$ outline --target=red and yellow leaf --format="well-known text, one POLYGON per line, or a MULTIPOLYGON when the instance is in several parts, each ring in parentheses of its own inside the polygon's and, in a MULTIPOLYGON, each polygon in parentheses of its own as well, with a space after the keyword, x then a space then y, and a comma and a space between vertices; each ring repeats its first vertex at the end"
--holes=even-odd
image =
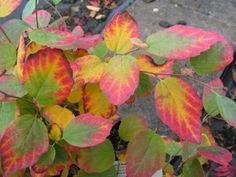
POLYGON ((104 30, 104 39, 108 49, 119 54, 124 54, 131 50, 132 49, 134 45, 131 41, 132 38, 138 38, 140 35, 138 29, 138 27, 134 19, 127 13, 129 12, 122 12, 124 13, 119 13, 113 17, 113 18, 110 23, 107 24, 104 30))
POLYGON ((182 139, 190 141, 194 143, 201 143, 201 124, 200 119, 202 106, 201 101, 196 92, 190 85, 181 79, 169 77, 157 83, 154 94, 157 112, 163 122, 169 126, 171 130, 175 133, 182 139))
POLYGON ((119 56, 119 55, 110 59, 109 63, 106 66, 105 71, 100 81, 100 87, 111 102, 112 103, 116 105, 120 105, 122 104, 129 99, 130 96, 134 94, 134 92, 138 85, 139 81, 139 67, 137 63, 137 61, 134 57, 127 55, 119 56))
POLYGON ((38 27, 44 27, 48 26, 49 23, 51 19, 51 14, 45 10, 38 10, 38 11, 25 18, 24 21, 29 24, 32 28, 37 28, 37 25, 36 14, 37 12, 38 23, 38 27))
POLYGON ((23 76, 24 74, 24 80, 25 86, 28 91, 28 93, 38 101, 38 103, 48 106, 54 104, 59 103, 63 101, 68 97, 73 86, 72 71, 69 63, 64 56, 63 52, 61 50, 55 49, 46 48, 37 52, 36 54, 30 55, 29 59, 25 62, 23 76))
POLYGON ((43 110, 43 114, 46 119, 52 124, 56 124, 61 128, 63 129, 64 128, 69 124, 69 122, 75 118, 74 114, 68 109, 66 108, 64 108, 58 105, 52 105, 54 106, 47 107, 43 110))
POLYGON ((149 36, 147 39, 146 43, 148 44, 148 48, 147 51, 155 55, 167 58, 168 59, 176 59, 180 60, 183 59, 187 59, 191 57, 197 56, 202 52, 207 50, 214 44, 218 41, 220 40, 218 35, 216 33, 212 32, 205 31, 199 28, 194 27, 190 26, 179 25, 175 25, 175 26, 165 29, 149 36))
POLYGON ((76 73, 74 80, 75 80, 75 83, 95 83, 99 82, 102 75, 104 73, 105 63, 102 62, 97 56, 93 55, 87 55, 83 57, 77 59, 74 63, 77 64, 80 69, 74 70, 74 73, 76 73))
POLYGON ((37 119, 33 116, 29 115, 25 115, 14 121, 6 130, 0 142, 0 151, 2 162, 2 168, 5 177, 19 170, 23 169, 32 165, 36 163, 40 156, 48 150, 49 140, 48 141, 47 129, 41 120, 37 119))
POLYGON ((207 113, 212 116, 215 116, 219 114, 219 110, 217 104, 216 105, 216 100, 217 94, 216 93, 220 94, 225 95, 224 86, 222 82, 218 77, 210 82, 204 87, 202 100, 204 108, 207 113))
POLYGON ((20 4, 21 4, 22 0, 1 0, 0 3, 0 18, 3 17, 7 16, 12 13, 15 9, 17 9, 20 4))
POLYGON ((142 54, 144 55, 138 55, 137 57, 138 63, 140 67, 140 70, 147 74, 151 76, 155 76, 153 74, 155 74, 157 75, 154 77, 162 78, 165 78, 166 76, 165 74, 171 74, 173 73, 173 61, 168 61, 161 65, 159 65, 155 64, 153 60, 150 56, 146 55, 142 54), (163 76, 160 74, 164 74, 163 76), (154 73, 152 74, 150 73, 154 73))
POLYGON ((223 69, 229 64, 233 61, 233 49, 229 42, 222 36, 221 35, 216 33, 216 35, 218 35, 220 40, 215 44, 208 50, 193 58, 191 58, 190 62, 197 74, 206 74, 222 70, 223 69))
POLYGON ((78 116, 69 123, 65 128, 63 134, 63 139, 69 143, 71 145, 83 148, 84 147, 90 147, 98 144, 104 142, 106 138, 110 133, 111 127, 112 129, 112 124, 110 121, 99 116, 94 116, 91 114, 83 114, 78 116))
POLYGON ((87 84, 84 89, 83 99, 84 101, 84 106, 85 112, 88 112, 94 115, 96 115, 101 116, 105 118, 108 118, 112 116, 116 113, 117 109, 115 105, 111 104, 107 97, 104 94, 100 88, 98 84, 87 84))
POLYGON ((24 36, 24 33, 22 33, 20 37, 19 46, 18 48, 17 61, 16 69, 18 78, 22 84, 23 80, 23 67, 25 59, 26 51, 24 36))
POLYGON ((202 147, 198 148, 198 154, 203 157, 207 159, 211 160, 224 166, 227 166, 232 159, 232 153, 226 149, 222 147, 216 146, 209 146, 205 147, 202 147))

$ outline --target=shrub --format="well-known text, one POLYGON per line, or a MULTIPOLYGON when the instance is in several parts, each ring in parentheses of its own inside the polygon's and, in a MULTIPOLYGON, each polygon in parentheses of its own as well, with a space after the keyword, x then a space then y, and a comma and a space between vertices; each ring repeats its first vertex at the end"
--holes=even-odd
MULTIPOLYGON (((80 26, 75 27, 72 32, 68 30, 63 18, 50 23, 52 14, 44 10, 36 10, 32 15, 32 10, 27 6, 23 13, 30 13, 22 20, 11 20, 1 26, 0 55, 0 66, 2 73, 0 79, 0 138, 1 173, 5 176, 13 175, 22 176, 29 173, 33 176, 53 176, 61 173, 65 176, 73 164, 79 167, 78 177, 91 176, 117 176, 116 171, 113 165, 116 158, 125 161, 127 165, 126 172, 128 177, 150 177, 158 171, 166 177, 175 176, 170 161, 177 156, 182 156, 182 174, 187 177, 192 176, 201 177, 205 175, 202 166, 210 160, 228 168, 233 155, 226 149, 217 145, 209 129, 201 119, 203 106, 207 114, 203 120, 219 115, 231 126, 236 127, 235 113, 236 109, 235 103, 225 96, 225 89, 219 77, 208 83, 206 83, 193 77, 194 72, 200 75, 210 74, 221 70, 233 60, 233 50, 228 41, 221 35, 217 33, 190 26, 177 25, 152 34, 142 42, 136 21, 126 12, 119 13, 107 24, 102 35, 86 35, 80 26), (157 113, 162 121, 180 138, 176 140, 162 136, 149 128, 146 119, 136 114, 121 117, 117 111, 118 106, 127 103, 131 104, 136 97, 149 96, 151 87, 150 77, 157 80, 154 92, 154 97, 157 113), (116 136, 113 132, 120 121, 118 143, 128 142, 127 150, 120 154, 107 137, 116 136), (191 85, 185 80, 192 80, 203 87, 202 99, 191 85), (189 60, 193 70, 180 67, 179 62, 189 60)), ((5 17, 17 8, 22 0, 0 0, 0 17, 5 17)))

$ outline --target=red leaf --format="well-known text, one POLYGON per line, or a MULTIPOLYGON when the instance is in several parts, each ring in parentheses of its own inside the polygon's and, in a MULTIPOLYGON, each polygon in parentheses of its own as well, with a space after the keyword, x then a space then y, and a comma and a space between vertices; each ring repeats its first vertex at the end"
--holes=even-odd
MULTIPOLYGON (((49 23, 51 19, 51 14, 45 10, 38 10, 37 13, 38 23, 39 27, 44 27, 48 26, 49 23)), ((24 21, 29 24, 32 28, 37 28, 36 12, 31 15, 25 18, 24 21)))
POLYGON ((216 146, 209 146, 205 147, 202 147, 198 148, 198 154, 203 157, 207 159, 211 160, 224 166, 227 166, 232 159, 232 153, 226 149, 222 147, 216 146))

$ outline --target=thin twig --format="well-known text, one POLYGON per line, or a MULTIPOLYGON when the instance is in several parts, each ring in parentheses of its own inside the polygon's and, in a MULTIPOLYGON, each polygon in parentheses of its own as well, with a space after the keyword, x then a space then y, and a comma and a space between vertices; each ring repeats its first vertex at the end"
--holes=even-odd
POLYGON ((0 30, 3 34, 4 35, 8 42, 12 44, 12 43, 10 39, 3 28, 1 27, 3 26, 0 26, 0 30))
POLYGON ((37 0, 35 0, 35 4, 36 14, 36 23, 38 29, 39 27, 38 14, 38 4, 37 0))
POLYGON ((144 71, 144 73, 153 75, 154 76, 163 75, 175 77, 184 77, 192 80, 197 82, 202 85, 210 89, 210 91, 217 95, 219 95, 219 93, 218 93, 204 82, 198 79, 196 79, 193 77, 187 75, 181 74, 174 74, 160 73, 154 73, 146 71, 144 71))
POLYGON ((13 95, 11 95, 5 92, 0 90, 0 93, 7 97, 18 99, 22 100, 33 105, 36 111, 39 112, 39 110, 37 106, 32 102, 29 100, 25 98, 20 97, 13 95))
POLYGON ((44 0, 50 7, 54 9, 57 14, 60 18, 64 18, 63 17, 55 6, 47 0, 44 0))

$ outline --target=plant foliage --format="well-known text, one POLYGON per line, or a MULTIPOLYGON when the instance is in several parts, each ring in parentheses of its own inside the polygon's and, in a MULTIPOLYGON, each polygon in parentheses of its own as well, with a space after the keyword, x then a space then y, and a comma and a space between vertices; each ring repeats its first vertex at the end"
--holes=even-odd
MULTIPOLYGON (((185 73, 175 72, 176 61, 189 61, 195 73, 201 75, 219 71, 229 64, 233 59, 233 50, 228 41, 221 34, 190 26, 177 25, 152 34, 143 42, 137 25, 134 19, 126 12, 116 14, 106 26, 102 35, 93 35, 85 34, 80 25, 70 32, 62 18, 52 23, 50 13, 45 10, 35 10, 34 1, 29 0, 23 12, 23 20, 13 20, 1 25, 0 36, 0 109, 0 176, 52 176, 61 174, 65 177, 72 165, 79 167, 77 177, 113 177, 117 176, 114 166, 115 159, 124 160, 127 166, 126 171, 128 177, 150 177, 157 172, 161 172, 165 177, 175 176, 168 158, 182 155, 183 163, 183 176, 189 177, 193 174, 197 177, 204 176, 202 165, 209 160, 230 168, 232 154, 226 149, 217 145, 209 129, 204 126, 201 120, 203 107, 209 118, 219 115, 231 126, 236 127, 236 104, 225 96, 225 91, 222 82, 217 78, 208 83, 204 83, 185 73), (118 106, 128 103, 132 104, 136 97, 149 96, 151 88, 151 78, 156 80, 154 92, 154 99, 157 115, 180 139, 174 140, 169 137, 165 137, 148 128, 148 124, 145 118, 135 114, 122 116, 118 112, 118 106), (114 142, 111 143, 112 136, 119 136, 118 144, 126 141, 127 147, 124 152, 120 153, 114 142), (199 95, 187 80, 194 80, 203 86, 203 96, 199 95), (117 131, 117 122, 121 122, 117 131), (114 129, 119 133, 114 135, 114 129)), ((21 0, 0 0, 0 17, 8 16, 21 4, 21 0)), ((58 4, 61 0, 53 0, 53 4, 58 4)))

